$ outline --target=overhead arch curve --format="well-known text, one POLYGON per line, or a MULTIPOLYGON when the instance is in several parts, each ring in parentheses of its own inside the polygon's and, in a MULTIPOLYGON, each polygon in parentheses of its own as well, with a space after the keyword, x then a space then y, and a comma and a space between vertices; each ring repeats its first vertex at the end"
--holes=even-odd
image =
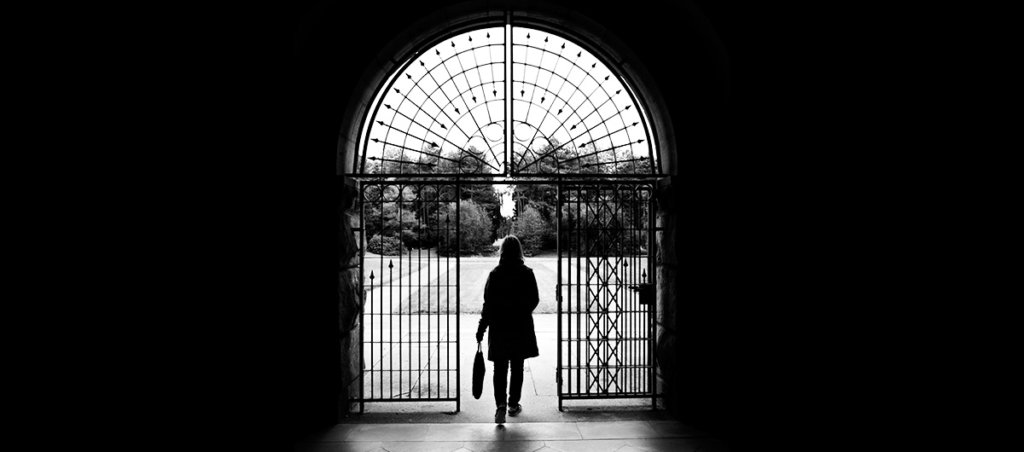
POLYGON ((665 109, 658 106, 657 88, 646 82, 641 65, 629 59, 611 37, 581 23, 545 15, 515 11, 501 14, 469 14, 413 36, 403 36, 386 50, 393 53, 381 68, 363 79, 369 82, 357 108, 350 109, 339 146, 338 169, 340 174, 371 176, 546 176, 550 175, 659 176, 675 174, 674 137, 665 109))

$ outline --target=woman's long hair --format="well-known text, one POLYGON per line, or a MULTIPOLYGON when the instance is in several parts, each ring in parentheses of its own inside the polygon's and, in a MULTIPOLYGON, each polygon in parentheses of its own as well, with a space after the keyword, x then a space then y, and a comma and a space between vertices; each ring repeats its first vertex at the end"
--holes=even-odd
POLYGON ((524 258, 521 242, 515 235, 507 235, 503 241, 500 248, 500 261, 523 262, 524 258))

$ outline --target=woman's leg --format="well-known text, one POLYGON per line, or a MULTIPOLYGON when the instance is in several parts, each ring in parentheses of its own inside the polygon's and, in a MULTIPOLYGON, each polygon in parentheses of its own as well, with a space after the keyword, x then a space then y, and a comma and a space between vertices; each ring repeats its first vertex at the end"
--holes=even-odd
POLYGON ((509 406, 515 406, 520 402, 524 377, 524 359, 513 359, 510 361, 511 365, 511 379, 509 391, 509 396, 508 400, 509 406))
POLYGON ((494 386, 494 396, 497 407, 505 406, 507 395, 506 391, 507 387, 507 377, 509 366, 509 360, 505 359, 494 360, 493 384, 494 386))

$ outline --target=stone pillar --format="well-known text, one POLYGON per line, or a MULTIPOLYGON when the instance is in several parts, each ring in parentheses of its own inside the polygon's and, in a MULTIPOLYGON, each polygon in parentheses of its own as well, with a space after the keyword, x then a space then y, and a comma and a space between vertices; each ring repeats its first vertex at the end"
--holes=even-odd
POLYGON ((655 190, 657 235, 655 263, 657 274, 657 310, 656 329, 657 347, 655 352, 658 376, 658 390, 664 394, 664 401, 666 408, 679 415, 681 404, 681 371, 678 356, 678 335, 676 318, 679 300, 679 282, 680 278, 676 242, 678 227, 677 196, 674 177, 661 180, 655 190))
POLYGON ((359 192, 353 183, 347 180, 342 185, 341 201, 338 209, 339 221, 338 241, 339 251, 338 283, 339 319, 342 388, 339 395, 339 417, 353 411, 349 401, 359 396, 359 380, 361 371, 360 354, 360 339, 361 331, 360 320, 362 309, 362 296, 359 292, 361 286, 360 280, 358 244, 352 228, 352 218, 347 211, 357 204, 359 192))

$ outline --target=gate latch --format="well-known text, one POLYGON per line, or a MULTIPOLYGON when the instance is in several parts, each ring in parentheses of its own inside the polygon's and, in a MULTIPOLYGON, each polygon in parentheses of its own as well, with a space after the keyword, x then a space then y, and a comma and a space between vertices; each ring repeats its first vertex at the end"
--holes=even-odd
POLYGON ((629 290, 630 289, 638 293, 639 299, 639 303, 644 305, 648 305, 653 304, 655 297, 655 289, 654 284, 637 284, 639 285, 629 286, 629 290))

